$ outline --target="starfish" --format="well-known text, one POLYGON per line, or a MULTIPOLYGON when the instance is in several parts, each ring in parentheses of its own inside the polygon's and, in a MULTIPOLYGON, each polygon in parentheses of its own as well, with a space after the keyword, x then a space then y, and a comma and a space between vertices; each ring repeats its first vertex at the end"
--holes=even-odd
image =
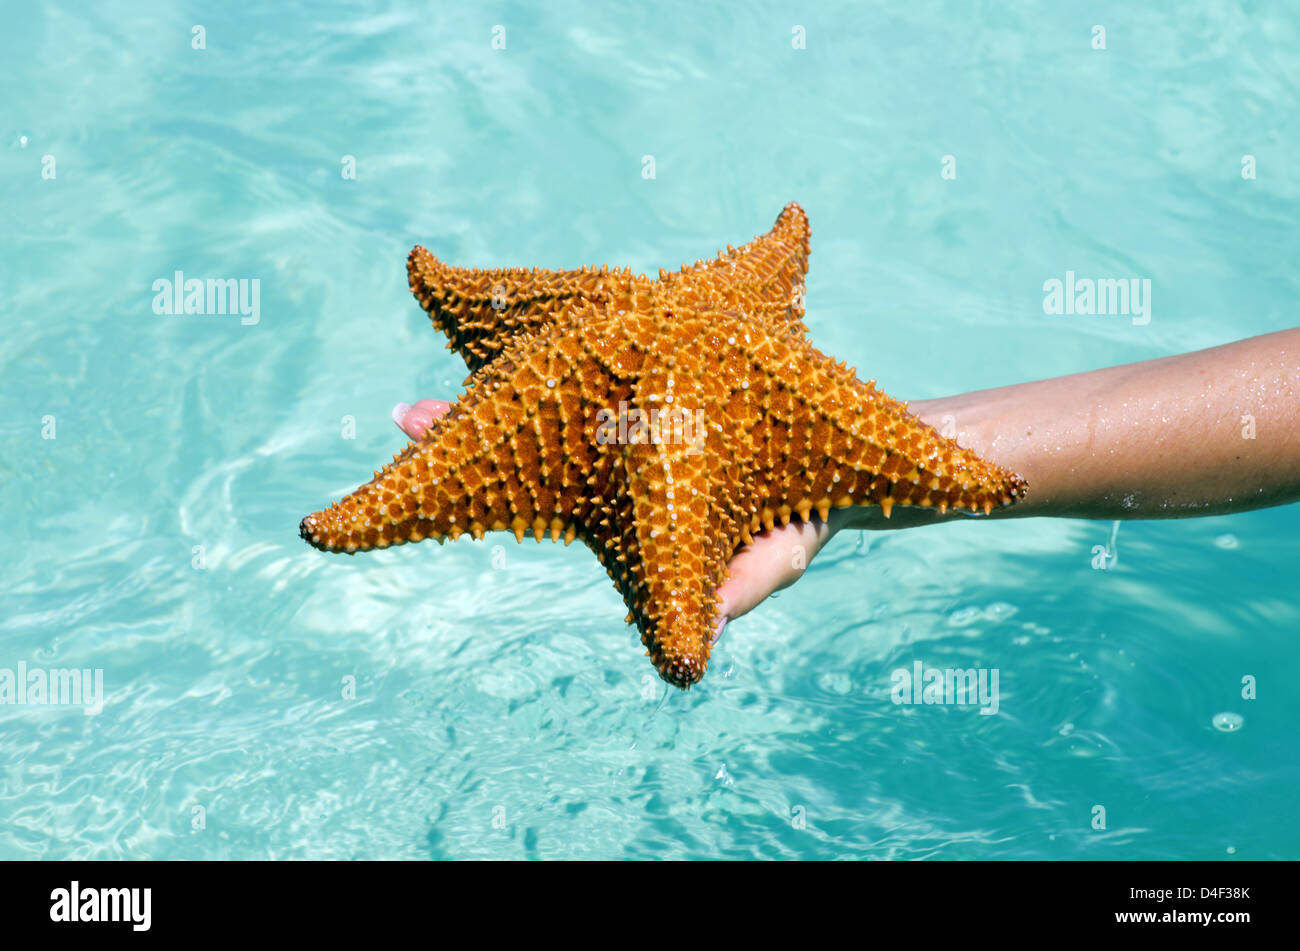
POLYGON ((717 592, 733 554, 762 530, 845 506, 927 506, 986 514, 1025 495, 1025 481, 942 436, 853 370, 814 349, 802 320, 810 231, 803 209, 791 203, 765 236, 656 279, 604 266, 561 271, 516 268, 485 270, 447 266, 418 245, 408 257, 409 287, 471 371, 464 392, 445 415, 351 496, 302 520, 300 535, 320 550, 353 553, 410 542, 503 530, 588 544, 619 590, 655 667, 666 682, 686 689, 706 671, 718 612, 717 592))

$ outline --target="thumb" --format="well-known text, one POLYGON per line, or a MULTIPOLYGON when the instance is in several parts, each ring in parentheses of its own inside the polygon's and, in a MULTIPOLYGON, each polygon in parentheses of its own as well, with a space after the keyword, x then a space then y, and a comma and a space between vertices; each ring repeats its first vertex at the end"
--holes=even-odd
POLYGON ((718 590, 721 601, 719 612, 720 619, 730 620, 746 614, 773 593, 791 585, 800 578, 809 563, 831 535, 829 525, 815 517, 807 522, 795 521, 762 533, 733 556, 728 566, 729 576, 718 590))
POLYGON ((397 403, 392 410, 392 420, 411 438, 417 440, 421 438, 434 420, 449 412, 451 404, 443 400, 423 399, 412 405, 404 403, 397 403))

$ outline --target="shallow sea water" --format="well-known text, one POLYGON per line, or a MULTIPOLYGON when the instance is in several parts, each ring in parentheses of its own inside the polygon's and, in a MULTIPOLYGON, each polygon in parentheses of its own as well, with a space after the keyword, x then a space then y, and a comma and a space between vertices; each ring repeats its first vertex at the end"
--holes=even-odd
POLYGON ((0 667, 102 668, 103 711, 0 704, 0 858, 1295 858, 1300 853, 1298 508, 1119 527, 1110 571, 1091 567, 1114 526, 1076 521, 972 522, 836 540, 799 583, 727 629, 701 686, 682 694, 657 681, 604 573, 585 549, 492 536, 347 558, 317 554, 297 538, 298 519, 357 486, 406 442, 388 419, 395 401, 456 394, 464 372, 407 292, 404 255, 417 242, 458 265, 673 267, 765 231, 786 201, 799 200, 814 225, 807 318, 815 343, 907 400, 1203 348, 1296 323, 1300 10, 1281 4, 914 3, 867 10, 860 4, 504 4, 467 8, 403 2, 183 5, 161 13, 137 2, 9 4, 0 44, 0 242, 0 667), (1042 283, 1066 273, 1151 279, 1152 320, 1044 316, 1042 283), (892 704, 891 672, 919 660, 928 667, 997 667, 1001 710, 892 704), (259 320, 154 314, 154 281, 183 274, 260 281, 259 320), (1258 677, 1258 699, 1241 698, 1246 675, 1258 677))

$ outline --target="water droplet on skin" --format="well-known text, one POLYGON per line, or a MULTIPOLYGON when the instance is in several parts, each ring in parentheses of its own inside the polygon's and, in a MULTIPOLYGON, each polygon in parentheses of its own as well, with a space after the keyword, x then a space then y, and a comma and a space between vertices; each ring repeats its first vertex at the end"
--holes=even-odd
POLYGON ((1241 729, 1244 724, 1244 718, 1239 714, 1232 712, 1222 712, 1215 715, 1212 720, 1213 726, 1218 730, 1222 732, 1235 732, 1241 729))

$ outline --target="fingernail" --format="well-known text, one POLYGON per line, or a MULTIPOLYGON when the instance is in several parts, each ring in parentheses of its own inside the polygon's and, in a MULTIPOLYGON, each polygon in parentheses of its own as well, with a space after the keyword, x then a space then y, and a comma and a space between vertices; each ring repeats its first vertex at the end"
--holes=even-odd
POLYGON ((402 428, 403 421, 412 408, 410 404, 399 402, 392 408, 392 418, 395 424, 402 428))
POLYGON ((716 622, 715 629, 711 642, 711 646, 717 643, 721 636, 728 622, 728 618, 724 616, 716 622))

